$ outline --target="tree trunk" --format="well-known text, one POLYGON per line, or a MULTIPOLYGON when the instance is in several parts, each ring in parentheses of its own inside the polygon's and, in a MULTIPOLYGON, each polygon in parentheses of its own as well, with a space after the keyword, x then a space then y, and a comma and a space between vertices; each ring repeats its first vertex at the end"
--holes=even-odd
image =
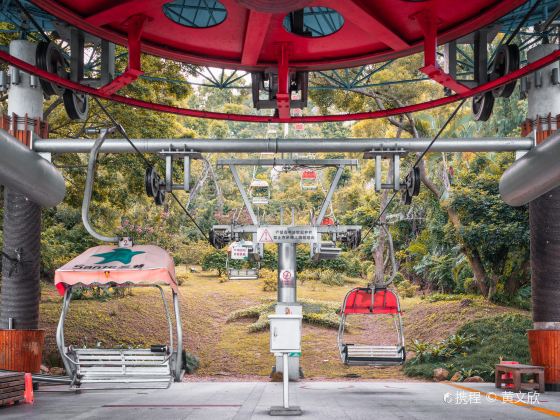
MULTIPOLYGON (((385 279, 385 264, 384 260, 386 236, 384 229, 380 229, 377 244, 373 250, 373 254, 375 267, 374 279, 374 283, 379 284, 383 284, 385 279)), ((388 198, 388 191, 384 189, 381 195, 380 206, 381 212, 387 204, 388 198)), ((383 225, 386 221, 386 213, 383 213, 380 218, 378 222, 383 225)))
MULTIPOLYGON (((462 225, 458 215, 454 209, 448 206, 447 211, 449 219, 458 233, 461 242, 462 252, 465 254, 473 272, 475 281, 482 295, 489 298, 489 292, 491 291, 488 286, 489 280, 485 269, 480 258, 478 251, 465 245, 464 241, 461 240, 459 231, 462 225)), ((492 293, 496 290, 494 285, 494 290, 492 293)))

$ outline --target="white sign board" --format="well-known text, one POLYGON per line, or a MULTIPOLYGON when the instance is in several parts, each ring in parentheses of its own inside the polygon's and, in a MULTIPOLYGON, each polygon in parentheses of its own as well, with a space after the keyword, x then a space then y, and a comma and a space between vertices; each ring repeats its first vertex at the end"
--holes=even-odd
POLYGON ((250 250, 246 247, 240 246, 236 247, 232 247, 231 250, 230 258, 234 260, 239 260, 248 259, 249 251, 250 250))
POLYGON ((257 228, 257 243, 313 243, 317 242, 317 228, 308 226, 266 226, 257 228))

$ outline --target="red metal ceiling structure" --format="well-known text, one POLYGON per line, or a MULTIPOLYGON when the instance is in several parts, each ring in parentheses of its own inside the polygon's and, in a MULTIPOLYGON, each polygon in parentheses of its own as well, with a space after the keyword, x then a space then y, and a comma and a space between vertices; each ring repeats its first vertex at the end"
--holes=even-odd
POLYGON ((281 59, 281 45, 287 46, 289 66, 294 69, 311 70, 339 68, 379 62, 421 51, 427 30, 442 43, 458 38, 491 23, 524 3, 527 0, 376 0, 315 0, 311 1, 243 0, 220 0, 228 13, 223 22, 210 27, 189 27, 175 22, 166 15, 163 8, 171 0, 31 0, 34 4, 57 17, 89 33, 122 45, 128 45, 129 30, 142 17, 141 48, 144 52, 188 63, 209 66, 253 70, 276 66, 281 59), (332 9, 342 15, 344 22, 339 30, 324 37, 307 37, 288 32, 282 25, 287 13, 304 5, 308 7, 319 7, 332 9), (278 13, 265 12, 272 9, 281 10, 278 13))
POLYGON ((479 94, 517 79, 558 59, 557 52, 523 68, 472 89, 456 81, 439 67, 436 57, 438 45, 461 37, 488 25, 522 4, 527 0, 368 0, 286 0, 172 0, 29 0, 34 4, 71 25, 93 35, 129 47, 129 65, 125 72, 105 86, 95 88, 74 82, 43 71, 0 51, 0 58, 22 69, 67 88, 133 106, 188 116, 250 122, 311 122, 342 121, 384 117, 433 108, 479 94), (374 63, 412 54, 424 50, 424 65, 419 71, 457 94, 426 102, 392 109, 341 115, 290 116, 290 74, 296 71, 323 70, 374 63), (142 52, 191 64, 253 71, 274 70, 278 74, 277 116, 230 114, 181 108, 143 101, 117 94, 120 89, 136 80, 142 73, 140 58, 142 52), (293 31, 296 19, 294 9, 309 10, 329 15, 330 32, 316 34, 293 31), (202 4, 207 22, 195 22, 202 4), (197 7, 197 11, 187 19, 180 13, 197 7))

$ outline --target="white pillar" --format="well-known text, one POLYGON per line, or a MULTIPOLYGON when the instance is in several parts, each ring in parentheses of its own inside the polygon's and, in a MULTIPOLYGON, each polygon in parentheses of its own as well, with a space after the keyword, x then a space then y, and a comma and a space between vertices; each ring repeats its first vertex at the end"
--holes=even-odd
MULTIPOLYGON (((10 117, 14 113, 20 117, 25 117, 26 113, 29 119, 40 118, 42 121, 43 113, 43 93, 38 80, 36 87, 31 88, 31 75, 19 70, 19 83, 14 85, 14 73, 16 69, 10 66, 10 73, 12 81, 8 93, 8 113, 10 117)), ((15 40, 10 43, 9 50, 11 55, 30 64, 36 65, 36 45, 26 40, 15 40)), ((21 123, 17 128, 20 129, 24 128, 21 123)))

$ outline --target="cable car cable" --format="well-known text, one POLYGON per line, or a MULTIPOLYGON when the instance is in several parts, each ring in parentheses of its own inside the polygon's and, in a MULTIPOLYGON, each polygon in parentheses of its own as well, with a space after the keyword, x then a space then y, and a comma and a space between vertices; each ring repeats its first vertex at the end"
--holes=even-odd
MULTIPOLYGON (((135 151, 144 161, 148 167, 152 168, 154 166, 134 144, 124 129, 116 120, 110 113, 107 108, 103 105, 97 97, 94 97, 94 99, 101 109, 116 127, 135 151)), ((196 227, 205 240, 210 240, 206 234, 195 220, 191 214, 171 190, 170 194, 179 205, 186 215, 196 227)))
MULTIPOLYGON (((410 174, 418 165, 423 158, 429 151, 432 146, 435 142, 441 135, 466 101, 466 99, 463 99, 448 118, 431 141, 423 152, 419 155, 409 173, 410 174)), ((387 210, 399 191, 395 191, 391 197, 378 216, 363 236, 361 241, 364 241, 378 223, 383 215, 387 210)))

